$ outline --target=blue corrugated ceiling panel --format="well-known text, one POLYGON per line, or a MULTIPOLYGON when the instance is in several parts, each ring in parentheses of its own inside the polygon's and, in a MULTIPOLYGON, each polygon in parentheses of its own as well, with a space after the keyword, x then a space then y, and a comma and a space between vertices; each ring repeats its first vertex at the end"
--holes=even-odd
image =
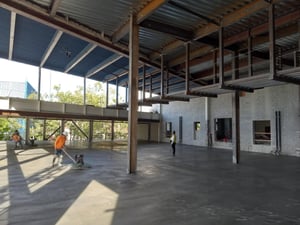
POLYGON ((122 57, 122 58, 118 60, 109 66, 105 68, 96 74, 94 75, 92 79, 96 79, 98 80, 105 81, 109 79, 111 79, 122 73, 123 73, 128 70, 128 58, 126 57, 122 57))
POLYGON ((118 68, 121 68, 128 67, 129 61, 130 60, 126 57, 125 57, 121 58, 121 59, 117 61, 113 64, 112 65, 118 68))
POLYGON ((69 72, 72 74, 80 74, 84 75, 92 68, 93 68, 98 65, 106 59, 110 57, 115 54, 116 53, 114 53, 103 48, 98 47, 95 49, 77 65, 69 72))
POLYGON ((91 77, 89 78, 91 79, 99 81, 104 81, 105 83, 105 80, 104 79, 107 74, 106 72, 101 71, 91 77))
MULTIPOLYGON (((66 65, 74 59, 88 44, 88 42, 79 39, 70 35, 64 33, 55 47, 49 58, 45 64, 44 68, 45 67, 49 69, 60 71, 64 71, 66 65)), ((77 75, 81 76, 83 75, 79 73, 75 73, 72 75, 77 75)))
POLYGON ((36 22, 24 17, 17 15, 16 19, 15 38, 14 43, 13 60, 33 65, 37 66, 41 63, 41 59, 51 40, 55 31, 54 29, 36 22))
POLYGON ((8 59, 9 41, 10 21, 10 12, 2 8, 0 8, 0 29, 1 33, 0 38, 0 57, 8 59))

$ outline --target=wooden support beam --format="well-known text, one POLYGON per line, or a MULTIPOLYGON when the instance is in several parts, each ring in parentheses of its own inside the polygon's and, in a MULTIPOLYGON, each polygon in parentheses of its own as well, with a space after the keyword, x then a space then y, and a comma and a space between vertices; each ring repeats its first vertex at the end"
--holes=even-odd
MULTIPOLYGON (((225 27, 230 25, 257 12, 266 8, 269 6, 269 3, 259 0, 255 0, 250 3, 244 6, 232 13, 225 16, 222 20, 222 26, 225 27)), ((200 27, 195 33, 193 40, 197 40, 201 38, 209 35, 218 31, 220 26, 215 24, 217 23, 208 23, 207 25, 203 26, 200 27)), ((172 52, 175 49, 183 45, 183 42, 178 40, 171 43, 164 47, 162 51, 164 54, 168 54, 172 52)), ((159 58, 160 54, 155 52, 149 57, 153 60, 159 58)), ((281 0, 273 0, 273 4, 275 4, 281 0)), ((247 33, 244 38, 244 39, 247 38, 247 33)), ((239 39, 241 37, 235 36, 239 39)), ((180 61, 183 62, 184 60, 180 61)), ((193 53, 190 54, 193 55, 193 53)))
POLYGON ((49 13, 51 17, 54 17, 56 14, 60 4, 61 4, 62 0, 52 0, 51 6, 50 13, 49 13))
POLYGON ((217 96, 219 95, 210 93, 198 91, 189 91, 188 95, 194 96, 205 97, 212 97, 214 98, 219 97, 217 96))
POLYGON ((186 41, 191 40, 193 36, 193 32, 178 28, 179 27, 172 26, 158 22, 150 20, 146 20, 141 23, 140 24, 141 27, 147 28, 153 30, 171 35, 180 40, 186 41))
MULTIPOLYGON (((150 16, 151 14, 165 3, 168 1, 166 0, 153 0, 147 4, 137 15, 137 24, 141 23, 144 20, 150 16)), ((130 24, 130 20, 129 20, 118 30, 112 35, 112 39, 113 43, 117 42, 120 40, 129 33, 130 24)))

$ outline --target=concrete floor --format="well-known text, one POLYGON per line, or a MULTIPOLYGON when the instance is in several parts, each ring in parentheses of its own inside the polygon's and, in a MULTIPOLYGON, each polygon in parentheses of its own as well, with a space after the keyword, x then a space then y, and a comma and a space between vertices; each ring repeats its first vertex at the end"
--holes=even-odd
POLYGON ((65 157, 65 166, 51 168, 52 151, 50 147, 36 147, 23 152, 19 150, 8 150, 3 142, 0 146, 0 225, 63 225, 67 224, 74 225, 80 224, 85 225, 199 225, 273 224, 287 225, 300 224, 300 158, 241 152, 241 164, 235 166, 231 162, 231 152, 227 150, 209 150, 193 146, 178 145, 176 157, 172 156, 169 144, 140 144, 138 151, 138 172, 134 175, 127 174, 127 155, 122 149, 118 151, 89 149, 69 149, 69 154, 84 153, 86 162, 92 165, 92 169, 77 170, 71 169, 71 161, 65 157))

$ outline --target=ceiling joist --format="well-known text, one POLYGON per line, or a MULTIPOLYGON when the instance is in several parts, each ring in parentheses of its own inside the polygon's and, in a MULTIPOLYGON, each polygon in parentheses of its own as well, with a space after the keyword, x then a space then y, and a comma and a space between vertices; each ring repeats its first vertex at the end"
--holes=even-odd
POLYGON ((11 60, 12 60, 13 51, 14 47, 15 32, 16 18, 16 14, 15 12, 11 12, 10 29, 9 47, 9 52, 8 59, 11 60))
MULTIPOLYGON (((167 2, 169 1, 167 0, 153 0, 145 6, 141 11, 137 13, 137 23, 139 24, 147 18, 160 7, 167 2)), ((112 42, 115 43, 122 39, 125 36, 129 33, 129 21, 130 23, 129 19, 123 26, 112 35, 112 42)))
POLYGON ((63 33, 62 31, 57 31, 54 35, 45 52, 42 58, 40 65, 40 67, 43 67, 45 63, 51 54, 53 50, 57 44, 63 33))

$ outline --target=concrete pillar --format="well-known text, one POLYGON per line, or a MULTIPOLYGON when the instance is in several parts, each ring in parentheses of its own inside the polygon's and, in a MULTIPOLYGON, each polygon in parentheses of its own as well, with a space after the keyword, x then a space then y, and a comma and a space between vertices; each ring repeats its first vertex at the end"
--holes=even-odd
POLYGON ((129 44, 129 100, 128 123, 128 173, 135 173, 137 165, 137 129, 138 115, 137 111, 138 107, 138 72, 139 50, 139 27, 136 21, 136 15, 131 15, 130 20, 129 44))

